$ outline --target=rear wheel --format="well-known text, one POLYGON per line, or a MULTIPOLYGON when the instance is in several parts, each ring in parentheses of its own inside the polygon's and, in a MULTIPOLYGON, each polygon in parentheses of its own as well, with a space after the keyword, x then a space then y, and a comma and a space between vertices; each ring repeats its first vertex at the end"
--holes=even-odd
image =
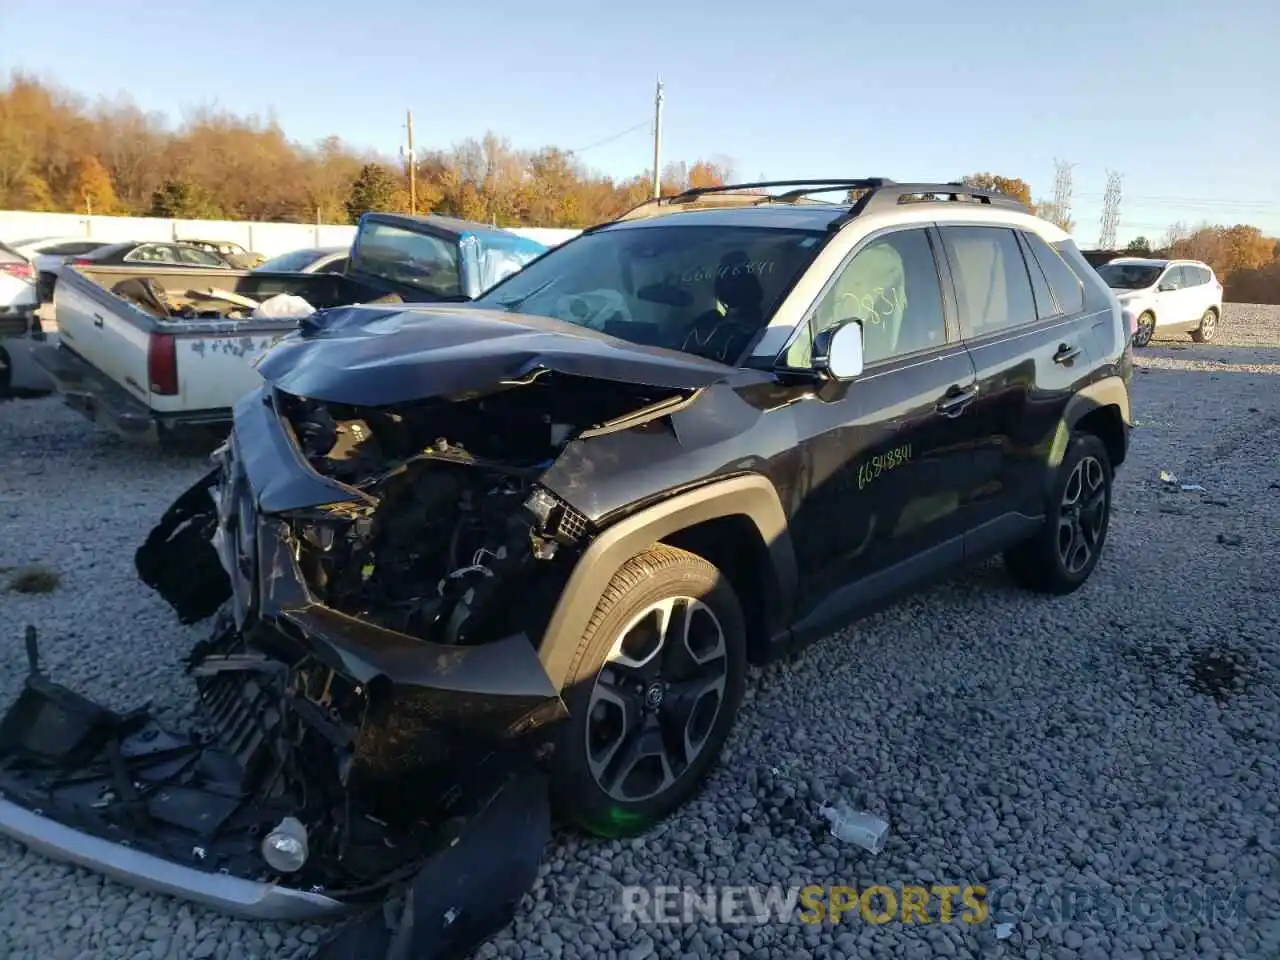
POLYGON ((1148 311, 1139 316, 1136 323, 1136 329, 1132 339, 1135 347, 1146 347, 1150 342, 1154 334, 1155 324, 1155 315, 1148 311))
POLYGON ((676 809, 701 785, 718 756, 734 722, 745 684, 746 646, 744 617, 733 587, 715 566, 695 554, 658 544, 624 564, 609 584, 579 645, 563 694, 570 716, 564 724, 552 759, 552 791, 559 813, 592 833, 614 837, 638 833, 676 809))
POLYGON ((1037 592, 1061 595, 1071 593, 1084 584, 1097 564, 1107 536, 1111 506, 1112 468, 1105 444, 1094 434, 1078 433, 1073 435, 1060 468, 1043 526, 1033 537, 1005 552, 1005 564, 1012 578, 1022 586, 1037 592))
POLYGON ((1217 309, 1209 308, 1203 316, 1199 327, 1191 333, 1193 340, 1200 343, 1211 342, 1216 334, 1219 319, 1217 309))

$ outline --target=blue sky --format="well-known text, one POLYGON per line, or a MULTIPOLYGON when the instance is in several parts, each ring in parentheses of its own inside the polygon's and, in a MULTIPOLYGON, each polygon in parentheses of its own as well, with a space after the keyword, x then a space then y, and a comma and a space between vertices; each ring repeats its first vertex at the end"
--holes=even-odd
POLYGON ((575 2, 352 2, 281 0, 51 5, 45 0, 4 0, 0 5, 0 71, 22 68, 91 96, 126 93, 140 105, 179 118, 185 109, 212 102, 239 112, 273 113, 291 137, 307 142, 329 134, 394 153, 401 142, 405 107, 413 109, 419 146, 441 146, 492 129, 521 147, 591 145, 633 126, 640 128, 582 153, 583 161, 614 176, 637 174, 650 164, 654 79, 660 74, 666 86, 663 160, 731 157, 741 179, 862 176, 942 180, 984 169, 1029 180, 1038 198, 1052 192, 1055 157, 1073 162, 1075 235, 1084 247, 1095 243, 1107 168, 1123 173, 1120 238, 1159 237, 1172 221, 1248 222, 1280 235, 1280 66, 1280 6, 1269 0, 1149 4, 899 1, 892 4, 741 2, 697 7, 661 0, 642 5, 575 2))

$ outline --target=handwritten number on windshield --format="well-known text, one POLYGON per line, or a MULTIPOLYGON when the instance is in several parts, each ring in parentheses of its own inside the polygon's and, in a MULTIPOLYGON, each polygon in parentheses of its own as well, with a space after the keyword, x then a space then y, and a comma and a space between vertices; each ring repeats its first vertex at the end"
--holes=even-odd
POLYGON ((755 260, 744 264, 728 265, 721 265, 715 268, 698 266, 685 271, 680 275, 679 283, 684 284, 689 284, 701 282, 708 282, 732 276, 747 275, 763 276, 774 272, 776 264, 774 260, 755 260))

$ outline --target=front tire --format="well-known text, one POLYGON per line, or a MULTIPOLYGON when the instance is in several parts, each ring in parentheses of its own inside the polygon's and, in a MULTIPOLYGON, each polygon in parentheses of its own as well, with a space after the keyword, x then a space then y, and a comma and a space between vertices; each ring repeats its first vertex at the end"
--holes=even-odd
POLYGON ((580 642, 562 695, 569 711, 551 759, 551 789, 558 813, 596 835, 616 837, 640 833, 681 806, 706 779, 730 732, 742 698, 746 671, 745 620, 733 586, 714 565, 694 554, 659 543, 624 564, 607 587, 580 642))
POLYGON ((1049 509, 1042 527, 1033 537, 1009 549, 1004 556, 1006 567, 1016 583, 1035 592, 1057 595, 1071 594, 1085 583, 1098 563, 1107 536, 1112 500, 1112 468, 1105 444, 1094 434, 1078 433, 1073 435, 1053 486, 1049 509))
POLYGON ((1216 334, 1219 317, 1216 309, 1210 308, 1203 315, 1200 326, 1191 333, 1193 340, 1199 343, 1207 343, 1212 341, 1216 334))
POLYGON ((1133 346, 1143 348, 1149 345, 1153 337, 1155 328, 1155 315, 1148 311, 1139 316, 1136 323, 1136 328, 1133 338, 1133 346))

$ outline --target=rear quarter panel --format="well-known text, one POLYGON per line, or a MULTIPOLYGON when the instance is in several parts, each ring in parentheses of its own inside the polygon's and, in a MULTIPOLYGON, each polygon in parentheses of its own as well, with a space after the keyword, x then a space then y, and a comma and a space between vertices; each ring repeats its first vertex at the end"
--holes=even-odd
POLYGON ((254 365, 255 361, 279 339, 296 328, 296 320, 230 322, 224 325, 202 325, 194 331, 189 323, 158 324, 159 332, 171 332, 175 335, 179 391, 175 396, 151 394, 151 408, 161 413, 227 409, 246 393, 259 387, 263 382, 254 365))

